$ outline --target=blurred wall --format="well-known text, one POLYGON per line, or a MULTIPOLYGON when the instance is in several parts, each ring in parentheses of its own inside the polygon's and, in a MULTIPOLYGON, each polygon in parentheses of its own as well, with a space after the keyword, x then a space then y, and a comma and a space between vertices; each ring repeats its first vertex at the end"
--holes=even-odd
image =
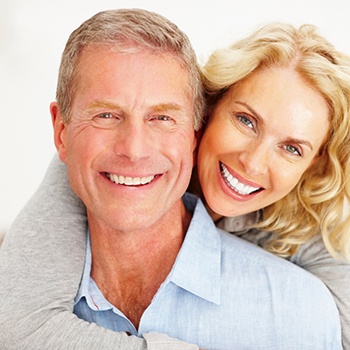
POLYGON ((297 25, 308 22, 319 26, 321 33, 334 43, 336 47, 350 54, 350 0, 295 0, 291 1, 277 0, 222 0, 206 3, 202 0, 153 1, 129 0, 107 0, 103 1, 83 0, 0 0, 0 93, 1 107, 0 143, 1 161, 0 196, 0 234, 7 231, 17 214, 37 188, 55 151, 52 140, 51 123, 48 106, 55 97, 55 88, 60 56, 69 34, 83 21, 99 11, 112 8, 133 7, 140 7, 160 13, 172 20, 189 35, 201 62, 203 62, 212 49, 225 45, 248 33, 258 25, 273 20, 290 22, 297 25))

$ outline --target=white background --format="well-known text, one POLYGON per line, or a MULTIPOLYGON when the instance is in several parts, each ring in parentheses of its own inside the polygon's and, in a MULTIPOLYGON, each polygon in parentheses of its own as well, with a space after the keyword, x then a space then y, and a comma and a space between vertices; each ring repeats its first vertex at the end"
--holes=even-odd
POLYGON ((339 49, 350 54, 350 0, 219 0, 215 1, 205 0, 133 0, 93 0, 0 0, 0 152, 1 160, 0 195, 0 234, 6 232, 17 214, 37 188, 55 151, 52 140, 51 122, 48 108, 49 104, 55 97, 55 89, 60 56, 69 35, 83 21, 101 10, 126 7, 140 7, 163 14, 177 24, 190 37, 199 59, 202 63, 213 49, 227 44, 250 32, 259 25, 271 21, 285 21, 297 25, 304 23, 312 23, 318 26, 322 34, 326 37, 339 49))

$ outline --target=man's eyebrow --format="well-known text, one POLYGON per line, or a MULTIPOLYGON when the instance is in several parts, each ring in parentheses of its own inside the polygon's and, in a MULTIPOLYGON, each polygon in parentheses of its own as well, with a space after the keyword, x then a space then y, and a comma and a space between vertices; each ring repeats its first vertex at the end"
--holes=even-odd
MULTIPOLYGON (((235 103, 239 104, 247 108, 262 125, 266 124, 266 120, 259 115, 253 108, 246 103, 241 101, 235 101, 235 103)), ((309 141, 295 138, 291 137, 290 137, 286 139, 286 142, 290 142, 292 143, 304 145, 308 147, 311 151, 313 151, 313 147, 311 143, 309 141)))
POLYGON ((161 104, 153 105, 152 110, 156 112, 167 111, 176 111, 183 110, 183 107, 175 103, 163 103, 161 104))
MULTIPOLYGON (((169 111, 177 111, 185 109, 177 103, 162 103, 152 106, 151 105, 151 109, 156 112, 169 111)), ((116 110, 117 109, 121 109, 121 106, 118 104, 105 101, 103 101, 98 100, 92 102, 88 105, 88 109, 103 108, 112 109, 116 110)))
POLYGON ((97 100, 92 102, 88 105, 88 109, 93 110, 91 109, 102 108, 112 109, 114 110, 122 108, 120 106, 120 105, 113 103, 105 101, 103 101, 97 100))

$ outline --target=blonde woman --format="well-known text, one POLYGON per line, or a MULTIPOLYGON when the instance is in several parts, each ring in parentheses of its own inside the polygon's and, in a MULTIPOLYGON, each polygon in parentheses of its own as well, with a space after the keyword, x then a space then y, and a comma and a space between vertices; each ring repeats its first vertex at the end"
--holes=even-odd
MULTIPOLYGON (((199 190, 197 175, 192 182, 193 190, 202 195, 218 226, 256 244, 281 257, 286 258, 317 276, 327 285, 336 300, 342 321, 343 341, 344 348, 350 349, 350 288, 350 214, 349 209, 350 179, 350 58, 335 49, 332 45, 319 35, 315 27, 307 24, 298 28, 285 24, 270 24, 228 48, 215 51, 210 57, 203 70, 204 82, 209 98, 209 117, 199 148, 197 169, 201 186, 199 190), (308 121, 307 116, 301 117, 297 105, 290 106, 294 91, 289 91, 289 96, 284 102, 279 96, 280 89, 287 91, 289 74, 284 82, 274 86, 272 78, 281 69, 286 71, 290 70, 323 97, 328 109, 329 127, 321 147, 315 150, 305 171, 299 176, 293 171, 310 157, 310 145, 303 143, 307 130, 300 132, 308 121), (293 186, 279 197, 274 197, 276 186, 282 181, 287 181, 287 186, 293 186), (292 119, 284 118, 288 112, 288 107, 295 108, 296 114, 292 119), (280 110, 269 108, 270 103, 280 98, 280 110), (247 192, 239 192, 236 187, 247 185, 247 192), (295 140, 289 137, 300 127, 295 140), (246 95, 236 93, 245 88, 246 95)), ((320 117, 312 127, 315 135, 322 122, 320 117)))
MULTIPOLYGON (((199 182, 194 174, 191 191, 203 193, 208 208, 217 224, 227 230, 301 266, 321 279, 329 288, 337 302, 343 327, 343 346, 350 349, 350 334, 346 326, 350 321, 350 304, 348 288, 350 275, 349 254, 350 224, 346 209, 350 194, 349 175, 350 75, 350 59, 336 50, 309 25, 298 28, 283 24, 270 24, 225 50, 217 50, 212 54, 203 70, 204 85, 208 93, 209 111, 198 153, 198 174, 202 190, 197 190, 199 182)), ((3 253, 18 256, 18 269, 21 265, 21 250, 26 249, 26 256, 32 256, 41 269, 47 269, 48 273, 39 275, 37 280, 23 281, 34 299, 36 284, 47 285, 46 294, 53 294, 51 304, 28 310, 28 320, 37 320, 35 314, 41 312, 40 324, 44 324, 55 312, 55 308, 64 306, 72 311, 75 296, 79 287, 85 251, 86 216, 84 207, 70 189, 65 168, 58 159, 54 159, 41 187, 16 221, 3 253), (42 235, 46 249, 52 244, 49 260, 42 258, 37 247, 32 245, 31 236, 42 235), (63 288, 66 299, 60 303, 51 288, 63 288), (47 278, 56 275, 65 276, 60 280, 47 278)), ((73 314, 64 313, 57 321, 57 327, 62 322, 80 323, 73 314)), ((100 340, 112 337, 110 333, 101 331, 100 340)), ((39 332, 31 335, 38 345, 39 332)), ((86 327, 81 330, 87 334, 90 330, 86 327)), ((11 278, 5 275, 4 283, 11 278)), ((53 344, 58 340, 52 335, 53 344)), ((164 343, 157 348, 164 349, 164 343)))

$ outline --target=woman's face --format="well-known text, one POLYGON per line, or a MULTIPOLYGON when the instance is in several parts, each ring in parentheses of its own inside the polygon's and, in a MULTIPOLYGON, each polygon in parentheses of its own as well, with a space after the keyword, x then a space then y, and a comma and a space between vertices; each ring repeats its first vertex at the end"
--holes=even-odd
POLYGON ((198 173, 203 192, 209 207, 216 213, 226 216, 236 216, 263 208, 284 197, 295 187, 302 175, 315 160, 319 150, 325 139, 329 127, 328 108, 325 100, 321 94, 307 84, 300 75, 291 68, 281 67, 270 67, 259 70, 229 90, 213 109, 200 144, 198 154, 198 173))

